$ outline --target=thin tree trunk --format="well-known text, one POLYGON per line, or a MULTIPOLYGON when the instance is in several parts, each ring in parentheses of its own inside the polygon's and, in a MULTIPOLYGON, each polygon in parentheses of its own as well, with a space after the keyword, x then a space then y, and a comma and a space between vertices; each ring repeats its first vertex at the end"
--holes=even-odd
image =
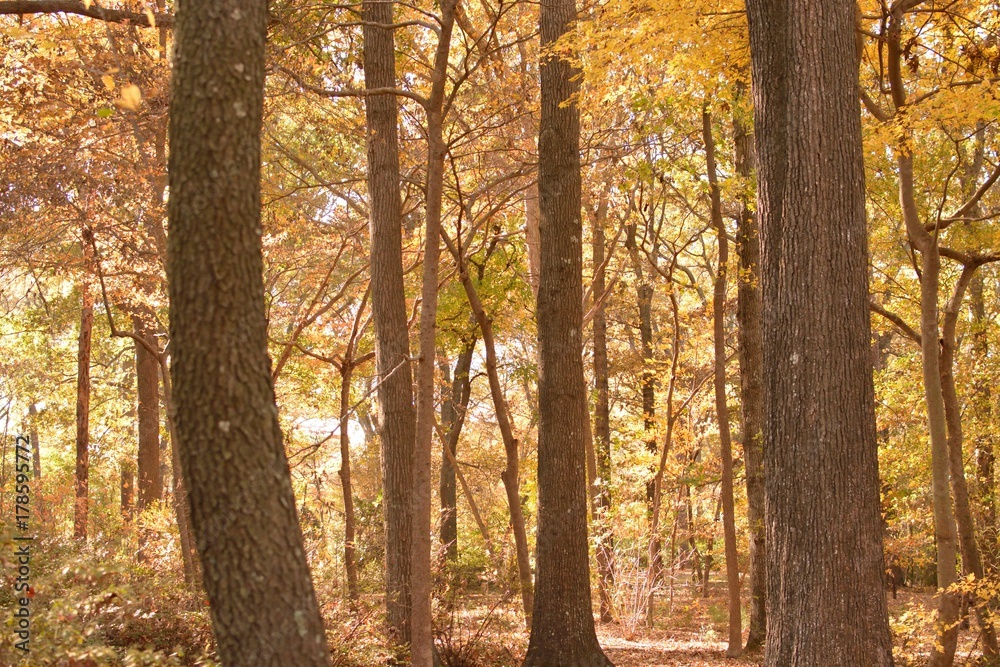
POLYGON ((614 553, 614 537, 610 521, 611 500, 610 493, 611 462, 610 439, 610 403, 607 337, 607 323, 604 303, 602 297, 606 290, 606 272, 605 261, 606 245, 604 225, 606 217, 607 197, 603 195, 592 218, 592 258, 594 270, 593 287, 592 291, 597 302, 593 319, 593 348, 594 382, 596 393, 594 421, 594 446, 598 481, 596 492, 594 519, 601 623, 613 622, 613 607, 611 591, 614 585, 613 557, 614 553))
MULTIPOLYGON (((459 354, 453 375, 446 359, 442 365, 443 380, 448 383, 445 397, 442 401, 442 426, 444 430, 442 448, 447 448, 453 457, 457 455, 457 447, 471 393, 470 371, 475 342, 474 337, 459 354)), ((441 517, 440 540, 445 549, 446 557, 450 562, 458 559, 457 503, 456 471, 446 453, 442 452, 442 462, 439 493, 441 505, 441 517)))
POLYGON ((442 0, 440 30, 432 79, 431 93, 425 106, 427 121, 427 174, 425 212, 425 230, 419 334, 419 362, 415 371, 416 405, 416 434, 413 463, 414 468, 412 501, 413 513, 411 583, 412 604, 411 619, 411 658, 413 667, 432 667, 434 655, 431 602, 431 474, 434 425, 436 330, 444 168, 446 146, 443 135, 444 107, 448 61, 457 0, 442 0))
POLYGON ((321 614, 311 580, 277 410, 267 348, 261 230, 260 163, 268 9, 266 0, 183 0, 178 7, 169 117, 169 211, 168 266, 176 459, 180 459, 182 475, 174 478, 188 485, 192 524, 200 555, 219 657, 224 665, 320 667, 331 664, 321 614))
POLYGON ((172 503, 177 524, 182 557, 185 584, 193 585, 201 585, 201 570, 192 530, 191 512, 190 503, 178 452, 178 441, 175 429, 175 413, 172 395, 172 386, 169 369, 165 355, 161 354, 159 361, 163 392, 163 400, 167 415, 167 433, 169 441, 169 455, 173 472, 173 480, 172 503))
MULTIPOLYGON (((956 334, 958 319, 966 290, 979 264, 974 261, 965 264, 956 285, 950 302, 945 306, 941 340, 941 382, 948 433, 949 458, 952 490, 954 496, 956 521, 963 566, 967 573, 971 573, 978 583, 984 580, 984 568, 975 532, 975 523, 970 505, 969 494, 964 468, 964 441, 961 410, 954 375, 954 364, 957 351, 956 334)), ((978 622, 982 632, 983 655, 989 661, 997 658, 998 650, 996 632, 989 619, 990 613, 986 605, 977 603, 975 608, 978 622)))
POLYGON ((766 424, 764 434, 768 579, 766 667, 891 667, 893 660, 883 583, 884 573, 867 279, 868 269, 863 152, 858 87, 859 65, 853 0, 747 0, 753 80, 761 246, 763 359, 766 424))
MULTIPOLYGON (((747 577, 750 596, 749 631, 744 650, 754 653, 763 649, 766 633, 766 550, 765 541, 763 445, 764 412, 762 384, 762 342, 760 286, 760 244, 756 217, 748 197, 742 197, 737 240, 741 274, 738 283, 737 330, 740 370, 743 445, 745 461, 747 496, 747 515, 749 538, 749 571, 747 577)), ((749 182, 752 176, 752 136, 739 118, 734 118, 735 163, 737 175, 749 182)))
MULTIPOLYGON (((367 134, 368 180, 371 241, 371 282, 380 411, 379 433, 382 450, 382 474, 385 526, 387 623, 392 642, 401 646, 410 644, 412 508, 415 419, 402 260, 402 242, 397 100, 389 95, 372 95, 365 98, 367 134)), ((393 23, 393 2, 366 0, 362 3, 365 87, 369 89, 396 88, 395 55, 392 29, 386 27, 393 23)))
MULTIPOLYGON (((988 426, 981 430, 976 440, 975 454, 977 469, 977 500, 981 508, 981 526, 980 537, 985 571, 995 573, 999 555, 998 543, 994 437, 988 426)), ((973 317, 972 330, 974 366, 979 369, 985 368, 985 364, 990 352, 987 334, 988 330, 984 294, 984 283, 982 273, 977 271, 972 280, 969 290, 973 317)), ((980 423, 986 425, 992 424, 992 389, 985 372, 976 373, 973 383, 974 406, 980 423)))
MULTIPOLYGON (((88 530, 89 496, 89 431, 91 380, 90 373, 93 315, 93 298, 90 290, 89 277, 84 275, 81 285, 81 315, 78 342, 77 391, 76 414, 76 456, 74 522, 74 538, 86 541, 88 530)), ((91 231, 85 230, 84 247, 85 271, 89 271, 91 254, 91 231)))
MULTIPOLYGON (((582 355, 582 227, 581 216, 580 119, 574 96, 579 91, 578 70, 564 58, 543 56, 540 66, 541 82, 541 110, 539 140, 540 243, 541 269, 537 313, 539 357, 538 506, 536 592, 528 650, 524 663, 525 667, 600 667, 611 665, 598 644, 592 611, 587 536, 586 456, 583 439, 585 385, 582 355)), ((541 46, 544 51, 564 34, 577 16, 575 0, 543 0, 540 9, 541 46)))
POLYGON ((721 196, 719 188, 711 114, 706 107, 703 113, 703 136, 705 145, 708 176, 710 186, 711 218, 717 232, 718 264, 715 278, 713 304, 714 356, 714 380, 716 409, 720 440, 721 476, 721 497, 729 606, 729 644, 726 656, 737 657, 742 651, 742 628, 739 569, 736 539, 731 428, 726 389, 726 363, 725 326, 727 279, 729 256, 728 239, 722 214, 721 196))
MULTIPOLYGON (((136 509, 141 511, 154 502, 162 499, 163 491, 163 483, 160 471, 160 444, 159 431, 160 427, 159 366, 157 358, 142 345, 134 342, 137 392, 138 450, 138 492, 136 509)), ((154 349, 158 348, 158 344, 151 331, 139 316, 133 316, 133 330, 136 335, 143 338, 154 349)))
POLYGON ((340 423, 339 421, 341 466, 338 474, 341 480, 345 513, 345 532, 344 553, 346 573, 348 582, 348 596, 351 601, 356 601, 359 595, 357 570, 355 554, 355 520, 351 474, 349 426, 350 392, 353 367, 350 355, 345 355, 341 368, 340 423))
POLYGON ((504 443, 506 466, 501 476, 506 492, 516 549, 520 589, 526 626, 530 629, 533 604, 533 586, 525 521, 520 501, 519 478, 519 444, 513 433, 512 424, 498 373, 496 349, 491 317, 487 315, 468 270, 468 262, 460 254, 460 249, 451 241, 446 241, 459 266, 461 281, 471 308, 481 331, 486 355, 486 368, 498 426, 504 443))
POLYGON ((36 510, 40 519, 44 521, 46 507, 44 501, 43 502, 41 466, 40 443, 37 426, 38 411, 34 400, 32 400, 28 408, 29 414, 29 423, 32 453, 32 465, 33 477, 35 484, 33 488, 34 499, 36 510))
MULTIPOLYGON (((491 561, 499 567, 500 563, 495 550, 494 543, 484 520, 469 486, 461 470, 458 465, 454 455, 449 449, 444 448, 443 453, 455 471, 457 478, 468 503, 477 525, 483 538, 487 553, 491 561)), ((439 430, 439 437, 444 441, 443 435, 439 430)))

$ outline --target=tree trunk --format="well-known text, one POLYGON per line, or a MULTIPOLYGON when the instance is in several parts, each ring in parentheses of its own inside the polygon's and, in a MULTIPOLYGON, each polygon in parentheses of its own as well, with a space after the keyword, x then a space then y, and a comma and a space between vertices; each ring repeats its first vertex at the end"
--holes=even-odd
POLYGON ((849 0, 749 0, 747 4, 753 76, 761 247, 763 358, 766 425, 764 432, 768 579, 766 667, 892 666, 891 644, 883 582, 882 534, 868 306, 864 171, 858 90, 859 60, 855 45, 855 3, 849 0))
MULTIPOLYGON (((81 285, 81 295, 82 303, 78 347, 76 421, 76 456, 74 522, 74 539, 87 540, 89 504, 89 428, 91 383, 90 372, 93 319, 93 298, 91 294, 88 275, 84 275, 81 285)), ((91 232, 85 229, 84 241, 85 272, 89 270, 89 260, 92 255, 91 246, 91 232)))
POLYGON ((120 461, 120 511, 123 522, 127 523, 131 522, 133 517, 135 473, 135 467, 133 463, 130 459, 126 458, 120 461))
POLYGON ((607 337, 607 322, 603 297, 607 288, 605 260, 606 244, 604 227, 607 205, 607 197, 603 195, 592 218, 592 255, 594 274, 592 291, 597 302, 593 319, 593 350, 594 382, 596 394, 594 422, 594 446, 598 481, 594 517, 600 610, 600 619, 603 624, 613 622, 613 606, 611 592, 614 585, 613 557, 614 553, 614 538, 610 521, 611 498, 610 493, 611 461, 610 440, 610 403, 607 337))
POLYGON ((413 510, 411 591, 412 599, 411 624, 411 659, 413 667, 432 667, 434 655, 431 601, 431 477, 434 424, 436 334, 444 169, 446 146, 443 134, 445 89, 449 54, 457 0, 442 0, 440 29, 432 78, 431 92, 425 107, 427 119, 427 172, 425 214, 425 240, 422 279, 419 343, 419 362, 415 371, 416 429, 413 464, 413 492, 411 501, 413 510))
MULTIPOLYGON (((167 431, 169 443, 169 456, 173 472, 172 503, 177 523, 182 556, 185 583, 192 585, 200 585, 201 581, 200 567, 197 550, 192 533, 190 504, 179 457, 177 444, 178 440, 174 426, 176 420, 171 388, 170 372, 164 355, 161 355, 159 361, 164 403, 167 413, 167 431)), ((165 444, 161 439, 161 454, 165 444)), ((161 471, 163 466, 161 461, 161 471)))
MULTIPOLYGON (((954 497, 956 521, 963 566, 966 572, 972 574, 978 583, 984 580, 984 568, 975 532, 975 524, 969 500, 969 493, 964 470, 964 441, 961 409, 954 376, 954 364, 957 351, 956 333, 958 320, 965 293, 971 280, 979 265, 974 262, 966 263, 955 286, 952 298, 945 308, 941 339, 940 371, 945 413, 948 430, 948 440, 951 486, 954 497)), ((989 661, 995 661, 998 651, 996 632, 989 618, 990 613, 984 604, 976 604, 977 619, 982 632, 983 655, 989 661)))
POLYGON ((718 264, 715 278, 713 302, 714 376, 715 401, 720 440, 721 478, 721 500, 723 520, 729 611, 729 643, 726 656, 737 657, 742 651, 742 629, 739 566, 736 539, 731 428, 726 388, 726 358, 725 323, 729 253, 728 239, 722 214, 721 195, 719 188, 711 114, 706 107, 703 113, 703 135, 706 151, 706 162, 710 188, 711 218, 717 232, 718 264))
MULTIPOLYGON (((539 143, 540 240, 541 270, 537 312, 539 359, 538 503, 536 595, 528 650, 524 663, 525 667, 601 667, 612 664, 604 655, 597 640, 591 604, 587 526, 586 461, 583 438, 585 384, 582 357, 582 244, 579 110, 573 99, 579 88, 576 68, 563 58, 544 56, 541 62, 541 110, 539 143)), ((577 17, 575 0, 543 0, 540 11, 541 46, 544 50, 561 37, 577 17)))
MULTIPOLYGON (((162 499, 163 487, 160 467, 159 364, 157 358, 142 345, 135 342, 135 358, 138 408, 138 492, 136 509, 141 511, 154 502, 162 499)), ((152 332, 138 316, 133 316, 134 333, 144 339, 153 348, 158 350, 158 344, 152 332)))
POLYGON ((330 665, 322 619, 311 581, 278 417, 268 356, 263 277, 260 183, 260 150, 268 12, 266 0, 181 0, 177 13, 175 55, 169 114, 169 211, 168 268, 176 446, 189 496, 192 523, 200 555, 219 657, 224 665, 330 665))
MULTIPOLYGON (((32 462, 33 478, 36 482, 40 482, 41 478, 41 467, 40 444, 36 422, 38 413, 36 404, 33 400, 28 408, 29 416, 29 423, 32 453, 32 462)), ((36 486, 36 494, 40 491, 40 487, 36 486)))
POLYGON ((452 246, 459 267, 461 280, 474 315, 480 327, 486 354, 486 368, 498 426, 504 443, 506 466, 501 475, 508 501, 512 530, 515 540, 520 590, 526 626, 530 629, 533 603, 533 586, 525 521, 520 499, 519 482, 519 463, 518 442, 514 437, 512 423, 499 377, 492 320, 486 313, 468 271, 468 264, 457 246, 452 246))
MULTIPOLYGON (((766 558, 764 509, 765 501, 763 457, 764 398, 762 384, 762 349, 760 278, 760 244, 756 216, 747 198, 742 198, 737 239, 740 262, 740 277, 738 283, 737 330, 740 371, 743 444, 746 472, 748 530, 749 534, 749 571, 747 577, 750 595, 749 632, 745 647, 749 653, 763 650, 766 633, 766 558)), ((734 141, 736 149, 736 173, 748 182, 752 176, 752 137, 740 119, 734 121, 734 141)))
MULTIPOLYGON (((995 573, 1000 553, 998 545, 997 514, 995 472, 995 460, 994 437, 987 425, 976 438, 977 498, 981 515, 981 527, 980 536, 985 570, 991 573, 995 573)), ((984 295, 984 283, 982 273, 976 273, 969 287, 973 319, 972 330, 974 366, 983 370, 989 355, 988 328, 984 295)), ((992 389, 985 372, 976 373, 973 383, 974 406, 980 423, 986 425, 992 424, 992 389)))
POLYGON ((349 428, 351 383, 353 368, 350 351, 347 352, 341 367, 340 417, 339 421, 341 465, 338 473, 341 480, 345 515, 345 530, 344 553, 346 574, 348 583, 348 598, 355 602, 359 597, 357 568, 355 554, 355 518, 351 477, 350 443, 349 428))
MULTIPOLYGON (((475 342, 474 337, 459 354, 453 375, 446 359, 442 365, 443 379, 448 383, 442 403, 442 425, 445 437, 441 447, 448 448, 453 458, 457 455, 457 447, 471 393, 470 371, 475 342)), ((442 462, 439 492, 441 507, 441 517, 440 540, 445 549, 446 557, 450 562, 457 560, 458 555, 456 471, 446 453, 442 452, 442 462)))
MULTIPOLYGON (((410 643, 412 498, 415 419, 402 260, 400 177, 398 156, 397 101, 390 95, 372 95, 365 98, 367 130, 368 194, 370 202, 371 262, 371 283, 380 412, 379 434, 382 448, 382 476, 385 525, 387 622, 392 641, 403 646, 410 643)), ((369 89, 396 87, 395 56, 392 30, 385 27, 393 22, 393 2, 366 0, 362 4, 365 86, 369 89)))

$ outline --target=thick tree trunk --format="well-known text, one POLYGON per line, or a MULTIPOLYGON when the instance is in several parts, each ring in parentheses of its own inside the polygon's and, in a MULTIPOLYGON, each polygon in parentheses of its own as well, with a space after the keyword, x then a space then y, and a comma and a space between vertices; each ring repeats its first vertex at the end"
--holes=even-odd
POLYGON ((443 451, 439 491, 441 510, 440 540, 445 549, 446 557, 449 561, 456 561, 458 554, 457 503, 456 471, 449 460, 457 455, 457 447, 471 393, 470 371, 475 342, 474 337, 460 353, 453 374, 446 359, 442 365, 443 379, 448 383, 442 402, 442 426, 444 430, 443 448, 448 448, 451 458, 443 451))
POLYGON ((729 253, 728 239, 722 214, 721 195, 719 188, 711 114, 707 109, 703 113, 703 137, 705 145, 707 170, 710 187, 711 218, 717 234, 718 264, 715 278, 713 301, 714 377, 715 401, 720 440, 721 478, 720 490, 723 520, 729 611, 729 644, 727 650, 727 656, 736 657, 742 652, 742 629, 739 566, 736 539, 731 426, 727 395, 725 323, 729 253))
POLYGON ((260 150, 268 12, 265 0, 179 1, 169 119, 169 214, 168 265, 176 446, 189 494, 192 523, 202 563, 218 652, 224 666, 330 665, 329 652, 306 558, 276 406, 267 347, 260 212, 260 150))
MULTIPOLYGON (((162 499, 163 487, 160 471, 159 361, 143 346, 137 342, 134 344, 137 388, 138 454, 138 493, 136 509, 141 511, 154 502, 162 499)), ((152 332, 138 316, 133 316, 133 330, 136 335, 141 337, 152 347, 157 348, 158 344, 152 332)))
MULTIPOLYGON (((365 98, 367 126, 368 186, 370 204, 371 260, 371 282, 380 414, 379 432, 382 450, 383 501, 385 522, 387 622, 392 641, 402 645, 410 644, 412 507, 415 419, 405 296, 403 279, 400 180, 398 155, 397 100, 390 95, 372 95, 365 98)), ((367 0, 362 4, 365 84, 368 89, 396 88, 395 55, 392 30, 386 27, 393 22, 393 3, 367 0)))
POLYGON ((859 59, 855 46, 855 3, 850 0, 749 0, 747 4, 752 58, 762 257, 762 321, 766 426, 764 433, 768 578, 766 667, 891 666, 892 656, 883 578, 882 537, 868 307, 864 172, 858 86, 859 59))
MULTIPOLYGON (((78 344, 77 388, 76 417, 76 457, 75 480, 74 539, 87 540, 89 504, 89 429, 91 384, 90 371, 93 318, 93 298, 90 290, 89 279, 85 274, 81 286, 81 296, 82 302, 78 344)), ((91 254, 90 245, 90 230, 85 230, 84 251, 85 260, 88 265, 91 254)))
MULTIPOLYGON (((762 384, 762 342, 760 286, 760 245, 756 216, 749 201, 742 197, 737 240, 740 263, 740 278, 738 282, 737 330, 740 371, 743 446, 745 459, 750 563, 747 578, 750 597, 749 632, 745 647, 748 652, 763 650, 766 634, 766 559, 764 509, 765 501, 763 458, 764 399, 762 384)), ((752 176, 752 138, 741 120, 735 119, 734 124, 735 161, 737 174, 748 181, 752 176)))
MULTIPOLYGON (((541 271, 537 313, 539 356, 538 512, 536 597, 525 667, 601 667, 612 664, 604 655, 597 640, 591 604, 587 526, 586 462, 583 438, 585 384, 582 357, 582 245, 579 111, 573 99, 579 87, 574 66, 562 58, 544 56, 541 63, 541 109, 539 149, 540 235, 541 271)), ((542 0, 540 14, 541 42, 543 50, 562 36, 577 17, 575 0, 542 0)))
POLYGON ((607 339, 607 322, 603 297, 606 290, 606 243, 604 225, 606 217, 607 197, 602 198, 592 218, 592 256, 594 272, 592 291, 597 302, 593 319, 593 347, 594 383, 596 395, 594 421, 594 446, 598 481, 595 501, 596 555, 598 570, 598 586, 600 605, 600 619, 603 624, 613 622, 612 589, 614 585, 613 557, 614 553, 614 538, 610 521, 611 498, 610 493, 611 462, 610 403, 607 339))

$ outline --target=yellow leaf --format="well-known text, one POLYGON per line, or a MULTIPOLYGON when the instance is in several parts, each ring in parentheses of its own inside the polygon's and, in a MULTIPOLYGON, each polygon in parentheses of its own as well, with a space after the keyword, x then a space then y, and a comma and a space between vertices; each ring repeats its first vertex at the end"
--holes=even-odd
POLYGON ((89 9, 92 4, 93 4, 93 0, 83 0, 83 3, 85 7, 85 9, 89 9))
POLYGON ((156 24, 155 21, 155 17, 151 9, 147 7, 145 10, 146 15, 149 22, 150 27, 155 28, 156 24))
POLYGON ((135 111, 139 109, 142 99, 142 95, 139 87, 133 84, 129 84, 121 88, 121 95, 117 102, 119 106, 135 111))
POLYGON ((106 74, 101 77, 102 81, 108 90, 113 90, 115 86, 114 79, 110 75, 106 74))

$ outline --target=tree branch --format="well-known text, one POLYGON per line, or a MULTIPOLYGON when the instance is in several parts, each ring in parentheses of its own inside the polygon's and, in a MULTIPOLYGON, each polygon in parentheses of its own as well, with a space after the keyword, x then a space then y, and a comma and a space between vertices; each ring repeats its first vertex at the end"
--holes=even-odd
POLYGON ((124 10, 104 8, 93 2, 88 6, 77 0, 12 0, 0 2, 0 15, 23 15, 60 13, 74 14, 112 23, 126 23, 144 27, 172 28, 174 22, 173 14, 136 12, 124 10), (153 22, 150 21, 150 14, 153 18, 153 22))

